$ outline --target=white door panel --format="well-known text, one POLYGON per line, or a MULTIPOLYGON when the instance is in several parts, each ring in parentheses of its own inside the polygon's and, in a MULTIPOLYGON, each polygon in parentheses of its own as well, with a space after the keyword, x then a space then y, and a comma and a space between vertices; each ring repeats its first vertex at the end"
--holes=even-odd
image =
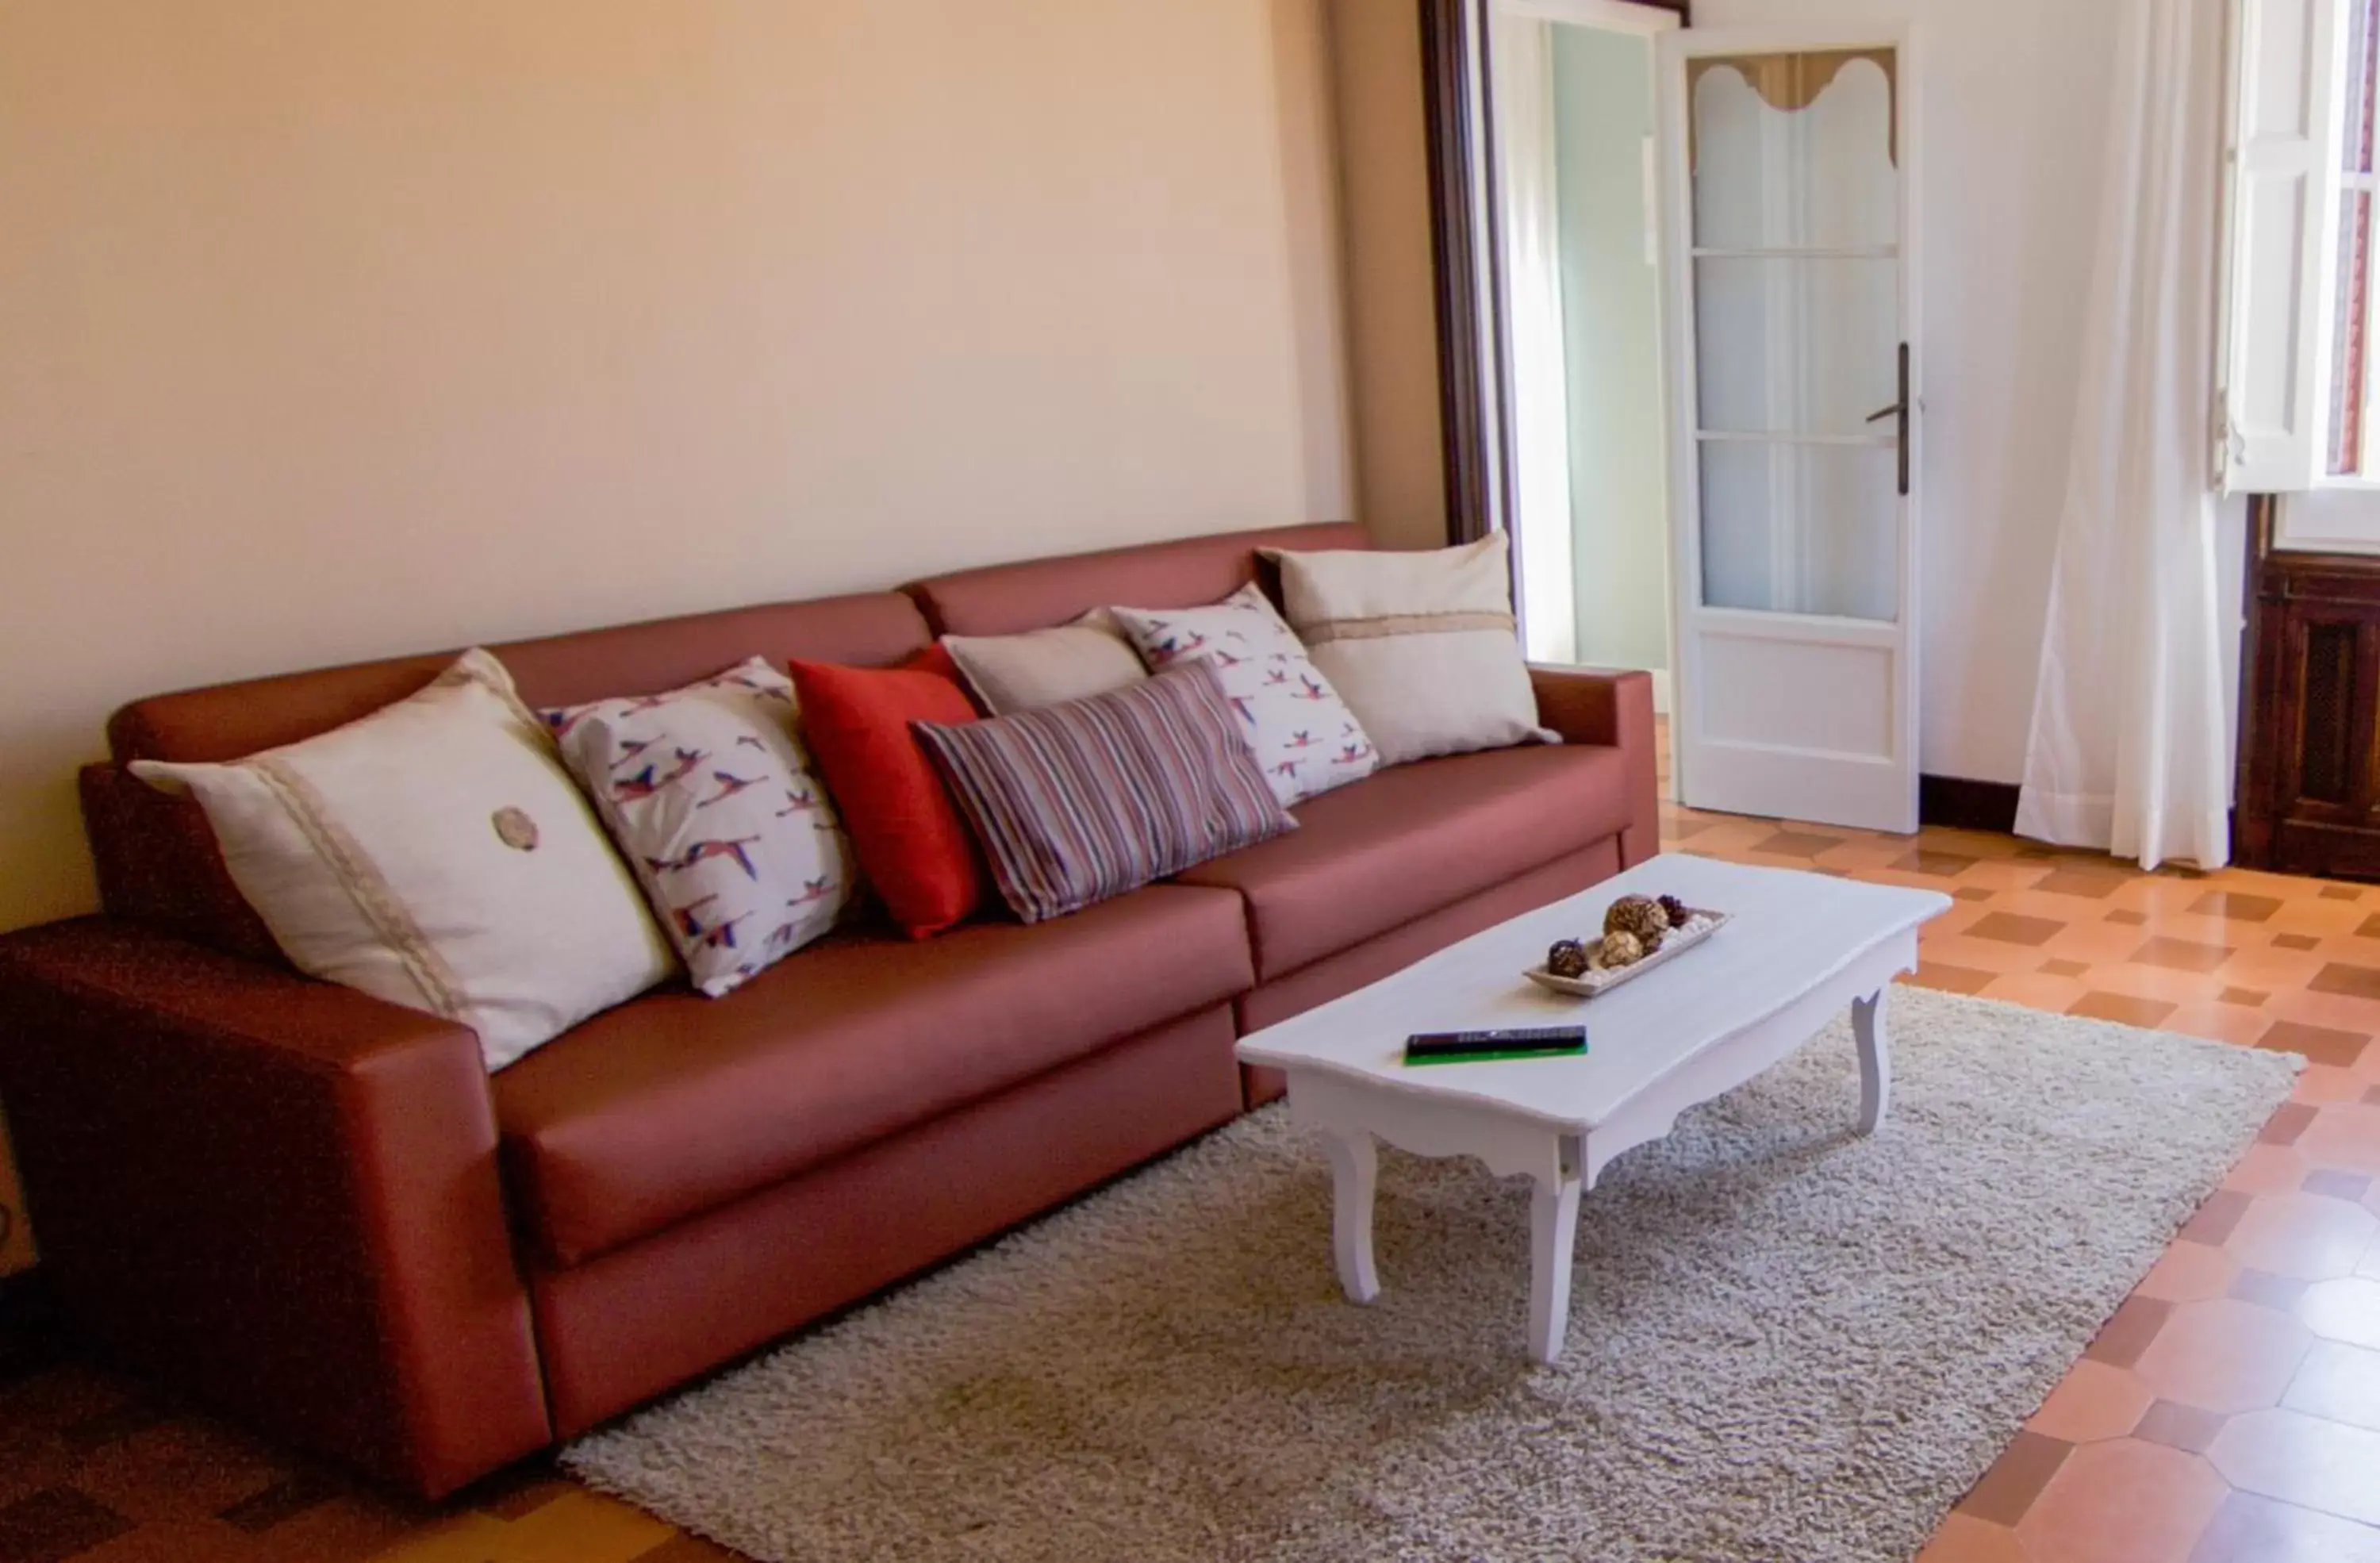
POLYGON ((1912 73, 1906 31, 1789 29, 1753 33, 1686 30, 1660 40, 1673 472, 1672 539, 1676 652, 1672 737, 1679 794, 1687 806, 1903 831, 1916 828, 1916 295, 1912 73))

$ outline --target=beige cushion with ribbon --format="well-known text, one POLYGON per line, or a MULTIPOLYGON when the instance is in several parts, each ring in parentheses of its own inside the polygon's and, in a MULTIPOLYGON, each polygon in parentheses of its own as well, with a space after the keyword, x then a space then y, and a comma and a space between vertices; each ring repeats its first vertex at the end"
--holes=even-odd
POLYGON ((555 753, 552 741, 492 655, 475 649, 418 694, 343 728, 226 764, 133 763, 133 774, 162 790, 193 794, 207 814, 233 879, 299 971, 471 1027, 490 1070, 499 1069, 590 1015, 629 999, 669 975, 675 963, 633 879, 555 753))
POLYGON ((1268 551, 1279 563, 1286 616, 1318 668, 1352 710, 1387 764, 1401 763, 1433 756, 1560 739, 1538 723, 1534 692, 1518 641, 1511 593, 1507 539, 1500 532, 1476 543, 1433 551, 1268 551))
POLYGON ((980 703, 990 715, 1002 716, 1106 693, 1142 682, 1148 672, 1111 612, 1100 607, 1066 624, 999 636, 943 636, 941 640, 980 703))

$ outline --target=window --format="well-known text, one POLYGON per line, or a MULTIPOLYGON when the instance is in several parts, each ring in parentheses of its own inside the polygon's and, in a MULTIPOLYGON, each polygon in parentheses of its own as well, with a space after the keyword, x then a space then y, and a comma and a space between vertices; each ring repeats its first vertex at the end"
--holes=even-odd
POLYGON ((2233 0, 2225 311, 2217 430, 2224 486, 2234 491, 2292 493, 2338 488, 2372 513, 2380 530, 2380 144, 2374 127, 2380 98, 2380 0, 2233 0))
POLYGON ((2374 246, 2374 220, 2380 208, 2380 181, 2374 172, 2374 101, 2380 76, 2380 0, 2337 0, 2343 7, 2344 77, 2337 152, 2328 164, 2338 172, 2337 262, 2329 317, 2330 365, 2325 472, 2331 478, 2380 477, 2380 439, 2367 439, 2374 421, 2374 357, 2369 350, 2374 246))

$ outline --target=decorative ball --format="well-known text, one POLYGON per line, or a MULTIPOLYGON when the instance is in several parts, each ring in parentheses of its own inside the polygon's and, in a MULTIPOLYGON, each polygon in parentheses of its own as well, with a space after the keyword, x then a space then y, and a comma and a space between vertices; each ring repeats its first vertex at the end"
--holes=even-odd
POLYGON ((1682 900, 1672 895, 1664 895, 1658 898, 1658 903, 1666 915, 1670 927, 1673 928, 1682 927, 1690 919, 1692 912, 1682 900))
POLYGON ((1586 945, 1576 939, 1563 939, 1555 942, 1549 949, 1547 963, 1548 969, 1554 975, 1568 978, 1576 978, 1585 975, 1590 967, 1590 953, 1586 945))
POLYGON ((1616 929, 1603 936, 1598 951, 1600 963, 1607 969, 1624 967, 1634 963, 1643 958, 1645 952, 1645 946, 1636 934, 1623 929, 1616 929))
POLYGON ((1604 923, 1604 933, 1626 932, 1649 948, 1670 927, 1670 919, 1658 903, 1647 896, 1629 895, 1618 899, 1608 908, 1604 923))

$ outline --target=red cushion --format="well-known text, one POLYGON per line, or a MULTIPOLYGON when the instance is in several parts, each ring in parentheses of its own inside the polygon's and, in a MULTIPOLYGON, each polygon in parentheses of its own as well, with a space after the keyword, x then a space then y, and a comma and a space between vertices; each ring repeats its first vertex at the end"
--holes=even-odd
POLYGON ((913 721, 964 724, 978 719, 946 652, 937 646, 894 669, 868 669, 795 660, 789 664, 799 699, 803 735, 834 798, 862 869, 892 918, 914 938, 928 938, 966 919, 981 901, 982 878, 972 841, 941 779, 909 728, 913 721))

